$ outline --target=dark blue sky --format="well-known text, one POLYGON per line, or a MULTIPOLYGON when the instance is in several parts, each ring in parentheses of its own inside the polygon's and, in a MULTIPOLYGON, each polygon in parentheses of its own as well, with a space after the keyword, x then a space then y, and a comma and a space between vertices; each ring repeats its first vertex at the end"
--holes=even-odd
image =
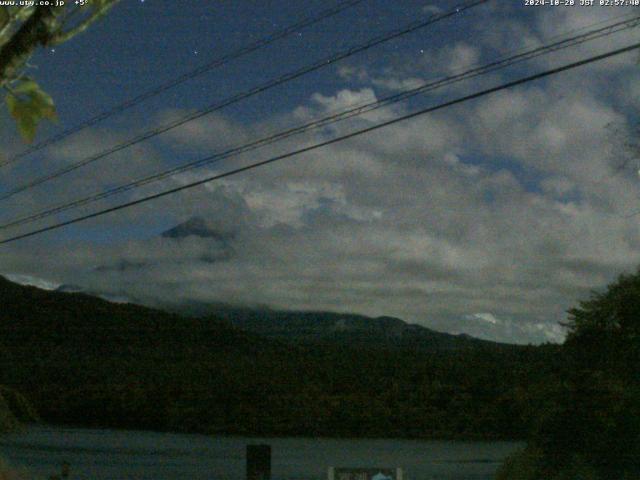
MULTIPOLYGON (((115 7, 107 18, 73 41, 56 48, 54 52, 42 52, 32 60, 39 70, 34 72, 56 99, 62 126, 71 125, 189 70, 325 9, 338 2, 307 0, 303 3, 283 1, 255 2, 208 2, 145 0, 128 0, 115 7)), ((137 118, 146 118, 159 108, 196 108, 244 90, 378 35, 404 26, 414 20, 430 16, 423 10, 427 3, 449 9, 456 4, 450 0, 436 2, 367 0, 359 5, 244 57, 199 77, 141 106, 137 118)), ((409 62, 421 60, 424 49, 440 47, 466 38, 470 31, 479 32, 492 27, 479 24, 487 20, 485 15, 470 12, 408 35, 360 54, 340 64, 357 63, 387 67, 395 61, 409 62)), ((229 109, 229 114, 253 121, 273 113, 286 111, 305 100, 313 92, 332 93, 344 83, 336 76, 336 65, 298 79, 250 101, 229 109)), ((124 122, 131 121, 131 111, 124 122)))

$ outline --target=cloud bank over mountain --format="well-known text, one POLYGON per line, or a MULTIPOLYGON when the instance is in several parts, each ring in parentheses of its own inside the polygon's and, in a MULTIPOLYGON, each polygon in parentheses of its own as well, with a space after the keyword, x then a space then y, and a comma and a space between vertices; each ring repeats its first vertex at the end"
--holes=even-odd
MULTIPOLYGON (((394 316, 435 329, 501 341, 524 343, 563 340, 562 321, 568 308, 622 272, 632 270, 640 261, 640 233, 634 212, 640 211, 637 152, 625 145, 637 136, 638 90, 627 87, 640 84, 637 55, 631 54, 406 122, 227 179, 75 227, 4 247, 0 272, 82 287, 116 297, 123 296, 152 304, 161 300, 215 302, 394 316)), ((564 31, 611 17, 607 9, 556 10, 557 16, 544 9, 523 18, 513 6, 481 13, 483 21, 500 26, 490 33, 478 26, 473 43, 462 36, 445 48, 399 53, 386 63, 352 60, 332 70, 334 89, 310 92, 304 101, 254 123, 240 122, 225 113, 212 114, 134 150, 136 173, 122 168, 131 157, 118 154, 99 175, 79 172, 66 182, 24 194, 13 212, 30 211, 54 196, 64 198, 171 164, 173 149, 186 148, 193 152, 212 152, 314 117, 373 100, 441 74, 450 74, 506 51, 504 38, 518 39, 518 47, 533 45, 564 31)), ((181 185, 201 176, 298 148, 413 110, 418 104, 389 107, 230 160, 162 181, 164 187, 181 185)), ((86 132, 50 155, 50 161, 64 163, 95 149, 94 141, 125 137, 125 131, 86 132)), ((535 68, 544 68, 632 42, 637 31, 536 61, 535 68)), ((510 70, 434 93, 419 102, 436 102, 515 78, 518 70, 510 70)), ((161 188, 156 184, 130 195, 139 195, 161 188)), ((160 116, 168 118, 180 112, 166 110, 160 116)))

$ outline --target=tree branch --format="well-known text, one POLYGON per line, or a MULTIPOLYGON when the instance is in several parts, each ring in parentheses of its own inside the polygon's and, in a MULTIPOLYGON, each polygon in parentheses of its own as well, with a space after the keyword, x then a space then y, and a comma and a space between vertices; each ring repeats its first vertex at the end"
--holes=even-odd
POLYGON ((65 42, 77 35, 83 32, 92 24, 106 14, 111 7, 120 0, 112 0, 107 2, 106 3, 93 11, 90 16, 71 29, 65 32, 59 31, 54 34, 49 41, 49 45, 57 45, 65 42))
POLYGON ((15 10, 8 9, 5 23, 0 29, 0 47, 10 40, 9 32, 14 29, 15 26, 29 17, 34 9, 34 7, 13 7, 19 9, 14 11, 15 10))
POLYGON ((2 85, 16 76, 38 46, 48 44, 55 28, 56 18, 53 7, 49 6, 38 6, 7 43, 3 45, 0 51, 0 85, 2 85))

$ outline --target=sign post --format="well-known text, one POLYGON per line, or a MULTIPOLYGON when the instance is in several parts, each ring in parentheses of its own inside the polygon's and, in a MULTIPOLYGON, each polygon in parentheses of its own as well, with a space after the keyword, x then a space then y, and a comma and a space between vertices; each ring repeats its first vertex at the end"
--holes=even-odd
POLYGON ((402 468, 343 468, 329 467, 328 472, 327 480, 403 480, 403 473, 402 468))
POLYGON ((247 445, 246 450, 246 480, 271 480, 271 445, 247 445))

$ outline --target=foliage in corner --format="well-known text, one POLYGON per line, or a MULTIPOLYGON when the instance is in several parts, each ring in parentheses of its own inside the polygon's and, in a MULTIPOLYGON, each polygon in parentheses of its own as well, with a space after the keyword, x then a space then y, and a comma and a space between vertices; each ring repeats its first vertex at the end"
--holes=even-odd
POLYGON ((34 139, 36 132, 36 128, 41 120, 46 119, 53 121, 57 119, 53 100, 50 95, 43 91, 35 81, 29 78, 23 78, 18 82, 16 87, 10 89, 5 98, 8 111, 15 120, 19 131, 22 136, 26 141, 30 142, 34 139))
POLYGON ((51 5, 0 7, 0 87, 7 89, 6 104, 9 112, 16 122, 20 133, 24 140, 29 142, 33 140, 37 127, 42 120, 55 120, 55 110, 52 98, 40 88, 34 80, 24 75, 28 67, 28 61, 39 47, 52 47, 65 42, 83 32, 93 23, 104 16, 107 12, 118 0, 81 0, 73 5, 71 1, 64 6, 55 7, 51 5))
POLYGON ((640 478, 640 271, 630 275, 622 275, 602 292, 593 292, 590 297, 568 312, 568 337, 563 347, 564 365, 561 373, 562 388, 549 396, 548 408, 538 411, 526 449, 510 458, 503 466, 497 479, 546 480, 599 480, 640 478))

